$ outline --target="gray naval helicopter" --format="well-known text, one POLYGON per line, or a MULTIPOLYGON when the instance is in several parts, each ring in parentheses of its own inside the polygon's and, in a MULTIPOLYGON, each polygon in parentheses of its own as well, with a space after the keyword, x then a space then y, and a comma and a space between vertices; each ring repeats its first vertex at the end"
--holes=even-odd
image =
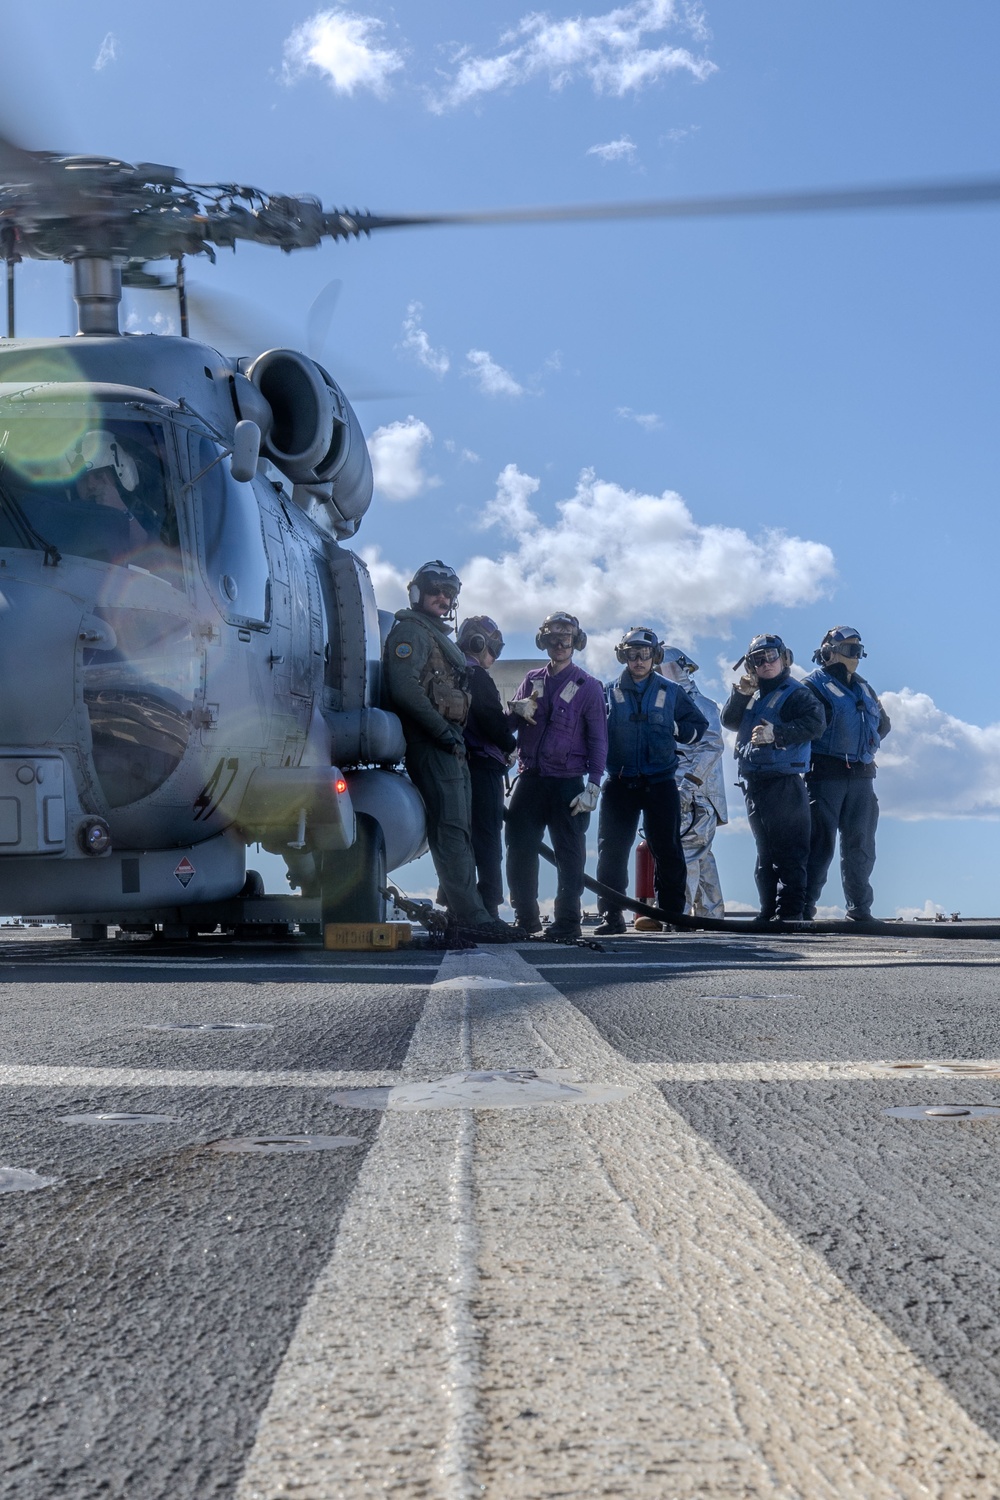
POLYGON ((234 184, 191 186, 170 167, 29 151, 0 136, 0 255, 6 264, 7 335, 0 352, 0 912, 56 915, 84 940, 104 937, 109 926, 182 938, 223 928, 260 930, 272 908, 246 863, 253 843, 283 856, 311 921, 379 921, 384 914, 386 873, 411 861, 426 848, 422 800, 401 769, 404 746, 400 722, 381 702, 381 639, 392 617, 379 612, 366 565, 347 547, 373 499, 372 467, 358 419, 337 381, 316 361, 290 348, 231 358, 189 337, 184 260, 246 239, 291 250, 401 226, 711 215, 997 201, 997 180, 693 201, 396 217, 324 209, 316 199, 269 195, 234 184), (78 318, 77 336, 53 341, 15 338, 15 267, 25 256, 69 263, 78 318), (179 303, 180 337, 121 333, 118 314, 123 286, 174 288, 179 303), (175 263, 169 283, 148 269, 160 260, 175 263))

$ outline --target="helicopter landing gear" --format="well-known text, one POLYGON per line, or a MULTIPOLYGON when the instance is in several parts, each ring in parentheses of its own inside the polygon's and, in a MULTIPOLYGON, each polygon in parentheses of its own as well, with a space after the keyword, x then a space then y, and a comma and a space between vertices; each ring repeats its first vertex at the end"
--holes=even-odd
POLYGON ((385 920, 386 900, 382 890, 387 880, 386 855, 384 838, 380 824, 370 815, 358 813, 356 817, 356 836, 353 845, 346 851, 324 852, 319 856, 320 874, 321 923, 377 923, 385 920))

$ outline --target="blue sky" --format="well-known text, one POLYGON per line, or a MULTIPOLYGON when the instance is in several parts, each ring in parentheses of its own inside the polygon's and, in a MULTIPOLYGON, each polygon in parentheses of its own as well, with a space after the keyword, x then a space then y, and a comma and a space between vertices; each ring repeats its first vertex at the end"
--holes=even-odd
MULTIPOLYGON (((1000 911, 1000 714, 997 710, 993 573, 998 521, 997 210, 981 208, 786 219, 400 231, 288 258, 251 246, 190 269, 191 279, 250 303, 247 346, 305 342, 310 304, 332 277, 343 284, 322 359, 358 401, 382 489, 359 534, 387 608, 399 606, 399 579, 427 555, 444 555, 464 572, 468 605, 498 617, 516 654, 528 654, 534 623, 552 606, 576 608, 596 642, 587 665, 609 671, 608 643, 637 618, 656 625, 702 662, 701 687, 722 697, 731 665, 754 630, 779 629, 804 665, 829 624, 857 624, 870 648, 865 668, 898 723, 883 756, 877 902, 883 912, 935 903, 970 914, 1000 911)), ((646 198, 987 174, 998 168, 995 75, 1000 9, 961 1, 946 9, 902 3, 637 3, 535 12, 511 3, 331 6, 178 1, 168 9, 40 1, 5 18, 7 56, 19 59, 5 111, 28 145, 175 163, 193 181, 237 180, 385 212, 646 198)), ((33 263, 20 271, 20 331, 53 335, 69 328, 69 290, 61 268, 33 263)), ((751 901, 751 844, 739 828, 718 842, 727 897, 751 901)), ((135 326, 148 327, 154 304, 134 299, 135 326)))

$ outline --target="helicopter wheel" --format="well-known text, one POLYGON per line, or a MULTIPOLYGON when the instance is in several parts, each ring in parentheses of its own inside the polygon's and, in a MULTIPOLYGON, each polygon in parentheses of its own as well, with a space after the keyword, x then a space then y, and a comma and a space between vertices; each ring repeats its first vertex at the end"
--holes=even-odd
POLYGON ((379 823, 370 815, 358 813, 356 817, 356 836, 353 845, 346 851, 327 851, 320 855, 321 923, 375 923, 385 921, 386 901, 381 892, 387 881, 386 855, 384 837, 379 823))

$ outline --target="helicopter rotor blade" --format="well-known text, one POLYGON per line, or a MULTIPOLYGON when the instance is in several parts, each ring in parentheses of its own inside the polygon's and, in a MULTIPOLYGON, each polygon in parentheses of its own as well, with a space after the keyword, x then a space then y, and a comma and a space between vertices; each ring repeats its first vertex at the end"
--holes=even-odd
POLYGON ((48 185, 53 176, 49 163, 54 153, 32 151, 25 148, 10 135, 4 125, 0 121, 0 183, 11 182, 21 182, 28 184, 48 185))
MULTIPOLYGON (((273 348, 299 348, 303 342, 298 335, 261 314, 259 305, 237 294, 208 287, 189 278, 186 286, 191 336, 230 356, 256 355, 273 348)), ((338 360, 334 375, 352 402, 374 402, 405 397, 411 393, 379 388, 365 372, 352 365, 345 366, 338 360)), ((310 310, 310 319, 318 306, 328 328, 342 285, 341 280, 334 280, 321 289, 310 310)), ((164 282, 157 286, 142 286, 139 291, 158 295, 165 291, 174 292, 174 282, 164 282)), ((306 343, 311 358, 320 359, 311 337, 306 343)))
POLYGON ((361 213, 345 214, 363 234, 377 229, 433 226, 522 224, 668 218, 705 218, 959 206, 1000 202, 1000 178, 993 177, 836 188, 613 203, 532 207, 433 214, 384 215, 361 213))
POLYGON ((317 361, 321 360, 330 331, 337 304, 344 284, 340 279, 332 279, 320 290, 310 307, 306 318, 307 346, 310 357, 317 361))

